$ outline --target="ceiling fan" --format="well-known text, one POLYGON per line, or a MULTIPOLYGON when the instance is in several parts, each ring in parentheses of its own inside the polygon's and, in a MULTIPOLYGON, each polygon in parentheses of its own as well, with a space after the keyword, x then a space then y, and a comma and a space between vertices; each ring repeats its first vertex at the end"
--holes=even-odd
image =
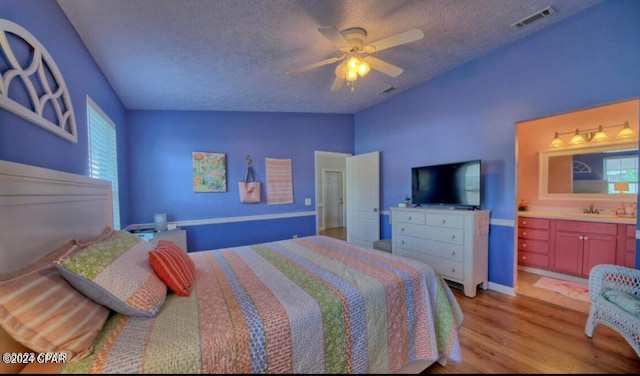
POLYGON ((339 91, 346 80, 353 90, 353 83, 358 76, 363 77, 372 69, 376 70, 392 77, 396 77, 402 73, 403 69, 385 61, 369 55, 385 49, 423 39, 424 35, 421 29, 415 28, 387 37, 371 43, 366 43, 367 31, 362 27, 353 27, 341 31, 336 27, 319 27, 318 31, 335 45, 341 52, 340 56, 327 59, 288 71, 287 75, 291 75, 310 70, 322 66, 342 61, 335 69, 335 78, 331 87, 331 91, 339 91))

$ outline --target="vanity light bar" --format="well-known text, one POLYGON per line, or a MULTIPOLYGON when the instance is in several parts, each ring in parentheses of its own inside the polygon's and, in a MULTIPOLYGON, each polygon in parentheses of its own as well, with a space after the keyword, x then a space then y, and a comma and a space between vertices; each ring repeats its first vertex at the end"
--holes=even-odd
POLYGON ((599 142, 606 140, 608 137, 604 129, 616 127, 622 127, 615 138, 620 139, 633 137, 635 133, 629 126, 628 121, 625 121, 624 123, 606 126, 599 125, 598 127, 590 128, 581 130, 577 128, 573 131, 563 132, 555 132, 554 137, 549 146, 558 147, 564 144, 563 140, 558 136, 562 135, 573 134, 573 136, 569 142, 569 144, 579 144, 592 141, 599 142))

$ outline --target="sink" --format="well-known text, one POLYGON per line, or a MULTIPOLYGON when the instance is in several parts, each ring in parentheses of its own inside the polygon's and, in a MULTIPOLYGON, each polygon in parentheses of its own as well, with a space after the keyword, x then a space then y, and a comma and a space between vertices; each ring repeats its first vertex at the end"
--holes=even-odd
POLYGON ((578 217, 599 218, 619 218, 615 215, 611 214, 605 214, 599 213, 601 214, 589 213, 585 213, 580 212, 576 213, 563 213, 564 216, 573 217, 578 217))

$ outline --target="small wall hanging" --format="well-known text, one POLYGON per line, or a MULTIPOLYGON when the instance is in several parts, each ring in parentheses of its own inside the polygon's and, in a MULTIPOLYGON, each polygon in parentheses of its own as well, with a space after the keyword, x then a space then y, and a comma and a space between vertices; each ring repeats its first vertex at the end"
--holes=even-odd
POLYGON ((293 203, 292 170, 292 159, 283 159, 265 158, 267 194, 267 204, 284 204, 293 203))
POLYGON ((252 161, 248 154, 245 158, 247 165, 245 173, 244 181, 239 182, 238 185, 240 200, 240 202, 245 203, 257 203, 261 201, 261 186, 260 182, 256 181, 255 177, 255 173, 251 165, 252 161))
POLYGON ((0 66, 3 66, 2 57, 5 57, 6 70, 0 69, 0 106, 13 113, 73 143, 77 143, 77 134, 74 113, 68 91, 62 75, 53 59, 46 50, 35 37, 22 27, 8 20, 0 18, 0 66), (29 51, 29 53, 20 53, 20 51, 29 51))
POLYGON ((192 152, 193 186, 194 192, 227 192, 226 173, 226 156, 224 153, 202 152, 192 152))

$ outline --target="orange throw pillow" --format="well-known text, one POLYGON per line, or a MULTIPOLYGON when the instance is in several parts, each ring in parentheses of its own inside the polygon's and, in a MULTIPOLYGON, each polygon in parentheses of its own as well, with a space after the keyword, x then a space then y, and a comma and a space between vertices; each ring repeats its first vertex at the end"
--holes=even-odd
POLYGON ((149 252, 149 261, 154 271, 160 279, 164 281, 168 288, 177 294, 183 296, 190 296, 190 292, 195 273, 195 267, 193 261, 186 252, 173 242, 168 240, 159 240, 156 249, 149 252))

